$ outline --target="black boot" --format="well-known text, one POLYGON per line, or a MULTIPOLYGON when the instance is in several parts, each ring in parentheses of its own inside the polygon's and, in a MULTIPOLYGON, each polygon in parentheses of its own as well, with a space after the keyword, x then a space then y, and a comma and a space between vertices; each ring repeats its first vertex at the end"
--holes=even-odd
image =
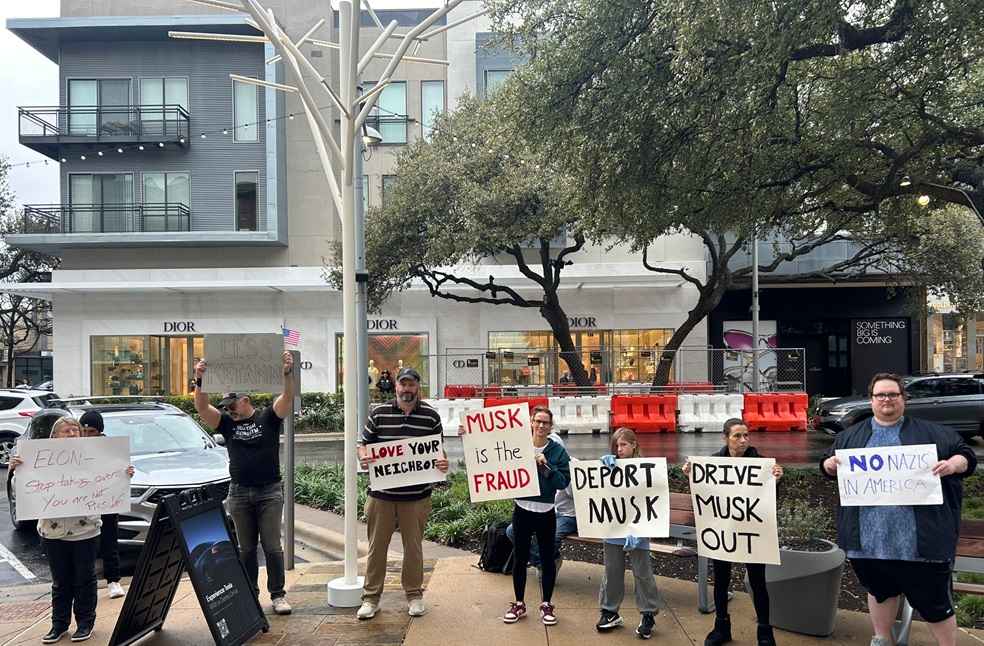
POLYGON ((774 639, 773 630, 771 625, 765 625, 759 624, 757 628, 757 646, 776 646, 776 643, 774 639))
POLYGON ((732 641, 730 616, 727 615, 723 618, 716 618, 714 628, 707 636, 703 646, 718 646, 732 641))

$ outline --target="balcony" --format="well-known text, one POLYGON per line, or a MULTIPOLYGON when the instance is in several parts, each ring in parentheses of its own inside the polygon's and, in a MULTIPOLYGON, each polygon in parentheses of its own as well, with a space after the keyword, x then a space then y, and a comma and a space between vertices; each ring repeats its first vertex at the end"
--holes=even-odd
POLYGON ((90 234, 113 233, 166 233, 191 231, 191 211, 186 205, 179 203, 125 203, 119 204, 45 205, 24 205, 21 234, 90 234))
POLYGON ((45 107, 18 107, 19 143, 57 161, 65 151, 82 152, 123 145, 154 145, 172 143, 183 147, 189 145, 190 114, 180 105, 146 105, 142 106, 102 106, 80 107, 59 106, 45 107))

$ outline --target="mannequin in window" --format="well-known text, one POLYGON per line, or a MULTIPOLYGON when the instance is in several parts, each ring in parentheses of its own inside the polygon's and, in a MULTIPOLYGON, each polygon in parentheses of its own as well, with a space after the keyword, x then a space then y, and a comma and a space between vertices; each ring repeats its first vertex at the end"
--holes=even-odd
POLYGON ((371 387, 375 388, 376 384, 378 383, 380 371, 375 365, 374 360, 370 359, 368 366, 368 373, 370 381, 369 383, 371 387))

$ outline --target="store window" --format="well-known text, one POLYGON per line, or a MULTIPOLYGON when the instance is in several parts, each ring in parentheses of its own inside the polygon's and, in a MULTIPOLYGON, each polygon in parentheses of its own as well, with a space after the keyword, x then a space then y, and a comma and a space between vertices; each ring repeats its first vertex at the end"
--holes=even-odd
POLYGON ((190 382, 195 361, 204 355, 204 338, 200 336, 95 336, 91 337, 91 389, 93 395, 112 396, 190 395, 190 382))
POLYGON ((968 333, 965 317, 956 312, 937 312, 927 317, 929 330, 930 358, 930 370, 936 372, 960 372, 974 368, 967 363, 968 333))
MULTIPOLYGON (((421 388, 422 398, 430 395, 429 354, 428 334, 368 334, 368 355, 369 363, 364 370, 367 381, 371 380, 370 389, 370 399, 377 402, 382 398, 377 388, 378 379, 383 370, 389 370, 394 382, 401 367, 412 367, 421 375, 421 388)), ((338 391, 342 391, 344 380, 343 334, 336 334, 336 382, 338 391)))

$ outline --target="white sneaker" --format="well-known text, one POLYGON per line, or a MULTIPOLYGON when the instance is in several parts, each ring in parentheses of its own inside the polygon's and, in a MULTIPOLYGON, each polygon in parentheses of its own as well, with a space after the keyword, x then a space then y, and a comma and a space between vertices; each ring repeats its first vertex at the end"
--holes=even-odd
POLYGON ((119 582, 109 582, 107 588, 108 586, 109 596, 111 598, 119 598, 124 597, 126 593, 124 589, 119 582))
POLYGON ((379 604, 368 601, 364 601, 357 612, 357 618, 361 620, 370 619, 375 616, 379 609, 379 604))
POLYGON ((274 613, 278 615, 290 615, 292 612, 292 607, 284 596, 271 599, 274 613))
POLYGON ((422 598, 416 598, 409 601, 408 614, 413 617, 419 617, 427 613, 427 608, 422 598))

